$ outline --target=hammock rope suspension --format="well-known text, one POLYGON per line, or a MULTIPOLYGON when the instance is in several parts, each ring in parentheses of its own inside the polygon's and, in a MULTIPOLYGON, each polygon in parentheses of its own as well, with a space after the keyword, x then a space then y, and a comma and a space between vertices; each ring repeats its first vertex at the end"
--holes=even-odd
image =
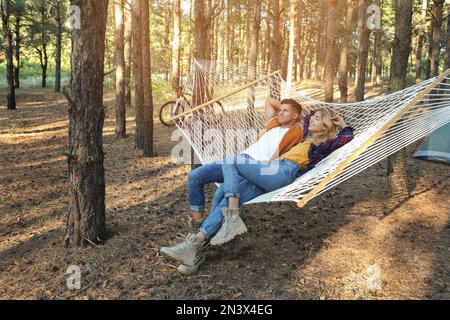
POLYGON ((289 86, 281 77, 279 73, 205 60, 195 60, 183 91, 186 95, 192 97, 190 104, 185 103, 184 108, 185 112, 173 118, 177 126, 189 142, 203 164, 242 152, 254 141, 255 134, 264 127, 264 101, 269 95, 280 99, 291 98, 297 100, 308 112, 325 107, 332 108, 344 117, 347 123, 354 128, 355 138, 349 143, 334 152, 290 185, 278 190, 263 195, 247 203, 254 203, 276 201, 295 201, 301 207, 317 196, 427 135, 436 129, 450 122, 450 69, 439 76, 382 97, 355 103, 328 103, 316 100, 289 86))

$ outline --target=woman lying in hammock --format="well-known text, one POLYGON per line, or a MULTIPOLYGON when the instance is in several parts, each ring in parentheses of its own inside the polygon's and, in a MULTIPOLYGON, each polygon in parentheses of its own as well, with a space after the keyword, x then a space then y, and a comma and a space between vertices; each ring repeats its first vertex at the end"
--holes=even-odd
POLYGON ((246 227, 239 215, 239 205, 251 200, 262 194, 276 190, 293 183, 295 179, 309 170, 334 151, 353 139, 353 129, 347 126, 343 118, 330 109, 323 108, 304 118, 304 140, 292 148, 281 157, 270 162, 258 161, 242 156, 235 157, 232 163, 228 162, 222 165, 224 177, 224 182, 215 193, 210 213, 197 234, 190 234, 184 241, 173 247, 164 247, 160 249, 162 253, 182 263, 177 270, 181 273, 186 274, 195 273, 206 257, 200 250, 205 243, 209 241, 212 246, 222 244, 247 231, 246 227))

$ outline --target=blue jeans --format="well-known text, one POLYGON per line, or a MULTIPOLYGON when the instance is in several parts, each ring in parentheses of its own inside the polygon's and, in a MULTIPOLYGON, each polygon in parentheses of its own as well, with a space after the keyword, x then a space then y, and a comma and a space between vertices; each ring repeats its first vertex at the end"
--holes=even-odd
MULTIPOLYGON (((205 236, 207 241, 208 240, 213 237, 220 229, 222 225, 223 216, 222 209, 228 207, 228 200, 225 196, 223 185, 221 185, 216 191, 211 209, 209 214, 207 218, 203 223, 200 230, 205 236)), ((239 199, 239 203, 240 205, 257 197, 265 193, 265 190, 259 187, 245 179, 241 179, 239 186, 241 196, 239 199)))
POLYGON ((223 175, 224 181, 223 185, 225 196, 226 198, 233 197, 242 197, 241 193, 240 182, 243 178, 261 188, 266 192, 270 192, 286 186, 294 182, 297 174, 300 169, 298 165, 288 160, 282 159, 277 159, 269 163, 257 161, 243 157, 239 156, 234 158, 234 162, 228 162, 222 166, 223 175))
POLYGON ((230 162, 236 156, 233 156, 210 163, 205 164, 191 171, 188 176, 188 194, 189 202, 191 210, 199 212, 203 212, 205 209, 205 202, 204 185, 211 183, 223 183, 222 164, 230 162))

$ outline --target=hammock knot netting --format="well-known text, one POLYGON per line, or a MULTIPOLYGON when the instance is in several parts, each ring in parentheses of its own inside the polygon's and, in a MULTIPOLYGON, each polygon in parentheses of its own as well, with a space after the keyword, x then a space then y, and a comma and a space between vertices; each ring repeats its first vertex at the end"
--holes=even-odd
POLYGON ((373 99, 354 103, 328 103, 316 100, 289 86, 281 77, 279 72, 272 72, 247 67, 195 59, 182 93, 191 100, 183 105, 184 112, 174 117, 174 122, 188 141, 202 163, 210 162, 240 153, 253 143, 257 132, 264 128, 264 107, 266 98, 270 96, 280 99, 291 98, 297 100, 304 108, 306 112, 325 107, 332 108, 344 117, 349 126, 354 128, 355 138, 349 143, 334 152, 290 185, 278 190, 263 195, 249 202, 253 203, 275 201, 296 201, 301 207, 312 199, 412 143, 426 136, 436 129, 450 122, 450 69, 437 77, 429 79, 400 91, 373 99))

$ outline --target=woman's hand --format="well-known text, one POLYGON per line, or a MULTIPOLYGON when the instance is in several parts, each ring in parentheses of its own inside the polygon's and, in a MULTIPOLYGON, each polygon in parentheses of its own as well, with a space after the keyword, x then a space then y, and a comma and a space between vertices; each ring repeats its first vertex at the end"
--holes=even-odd
POLYGON ((337 126, 341 128, 343 128, 347 127, 347 125, 345 121, 342 116, 338 115, 333 118, 332 119, 333 123, 337 126))

